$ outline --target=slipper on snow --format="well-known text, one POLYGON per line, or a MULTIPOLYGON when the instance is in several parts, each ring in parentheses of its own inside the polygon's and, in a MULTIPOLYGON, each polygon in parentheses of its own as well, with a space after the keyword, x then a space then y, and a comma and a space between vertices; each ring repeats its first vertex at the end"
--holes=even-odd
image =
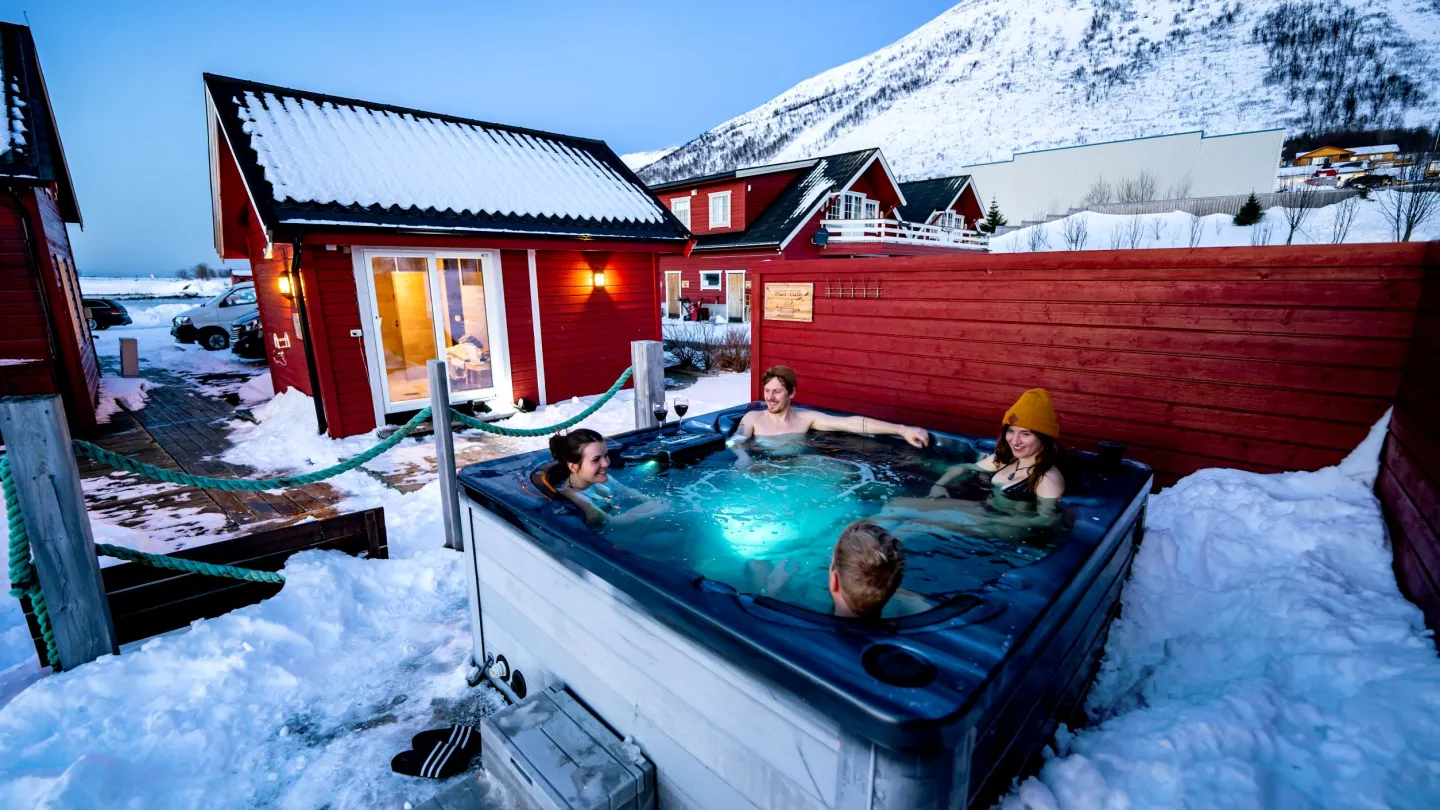
POLYGON ((455 743, 462 752, 472 756, 480 751, 481 739, 479 730, 472 725, 462 725, 423 731, 415 735, 412 740, 412 748, 416 751, 427 751, 439 745, 447 743, 455 743))
POLYGON ((467 768, 474 754, 469 752, 464 752, 454 743, 447 742, 426 751, 409 750, 398 754, 392 761, 392 770, 403 775, 437 779, 446 779, 462 772, 467 768))

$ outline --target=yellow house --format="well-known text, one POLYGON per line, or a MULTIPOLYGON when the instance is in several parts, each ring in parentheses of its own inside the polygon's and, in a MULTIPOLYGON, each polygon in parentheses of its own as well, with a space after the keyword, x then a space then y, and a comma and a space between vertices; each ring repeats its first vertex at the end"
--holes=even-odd
POLYGON ((1353 159, 1354 153, 1350 150, 1332 146, 1324 146, 1317 149, 1298 155, 1293 164, 1297 166, 1314 165, 1324 165, 1345 162, 1353 159))
POLYGON ((1399 151, 1399 146, 1395 144, 1385 144, 1376 146, 1356 147, 1349 149, 1354 159, 1360 160, 1381 161, 1394 160, 1399 151))

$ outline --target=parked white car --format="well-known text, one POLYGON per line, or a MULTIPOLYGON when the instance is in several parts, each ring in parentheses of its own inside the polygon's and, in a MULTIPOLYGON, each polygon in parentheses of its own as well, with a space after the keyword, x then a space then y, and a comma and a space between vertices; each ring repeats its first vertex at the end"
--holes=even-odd
POLYGON ((234 285, 205 303, 181 313, 173 319, 171 333, 180 343, 198 342, 206 350, 219 350, 227 348, 231 341, 231 325, 238 319, 257 311, 256 295, 253 283, 247 282, 234 285))

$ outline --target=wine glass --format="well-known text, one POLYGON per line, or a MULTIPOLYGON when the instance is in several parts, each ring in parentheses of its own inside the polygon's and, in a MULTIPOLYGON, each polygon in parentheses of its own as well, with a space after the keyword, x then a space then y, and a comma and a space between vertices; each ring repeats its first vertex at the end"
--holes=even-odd
POLYGON ((663 429, 667 418, 668 410, 666 404, 662 400, 653 405, 652 414, 659 424, 660 430, 659 435, 663 436, 663 429))
POLYGON ((672 404, 677 417, 677 425, 676 432, 678 433, 680 423, 683 419, 688 411, 689 406, 688 397, 680 396, 674 398, 672 404))

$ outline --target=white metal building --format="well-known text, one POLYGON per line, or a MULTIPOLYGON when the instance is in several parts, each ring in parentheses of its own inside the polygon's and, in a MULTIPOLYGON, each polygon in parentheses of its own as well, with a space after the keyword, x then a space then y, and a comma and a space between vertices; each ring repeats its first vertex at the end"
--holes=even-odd
POLYGON ((1124 181, 1138 179, 1143 172, 1154 178, 1156 200, 1180 197, 1202 197, 1271 192, 1274 188, 1286 130, 1272 129, 1210 137, 1198 131, 1016 153, 1011 160, 965 166, 961 171, 968 173, 988 197, 981 202, 988 207, 992 194, 1010 224, 1042 219, 1049 214, 1063 214, 1073 207, 1080 207, 1088 191, 1102 178, 1114 192, 1124 181))

